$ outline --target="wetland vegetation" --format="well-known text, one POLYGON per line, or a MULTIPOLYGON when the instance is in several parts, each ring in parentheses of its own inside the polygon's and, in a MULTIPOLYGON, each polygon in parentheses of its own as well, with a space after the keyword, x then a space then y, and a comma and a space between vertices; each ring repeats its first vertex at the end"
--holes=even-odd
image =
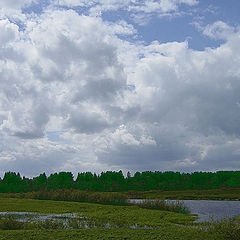
POLYGON ((189 209, 185 206, 183 202, 181 201, 172 202, 164 200, 160 200, 156 199, 158 200, 144 200, 137 204, 140 208, 153 209, 168 211, 176 212, 181 213, 189 214, 190 213, 189 209))
POLYGON ((43 214, 59 214, 74 213, 78 215, 79 219, 69 221, 69 229, 61 222, 47 220, 40 222, 18 222, 13 218, 5 218, 0 219, 0 239, 90 239, 181 239, 220 239, 225 239, 226 232, 217 231, 217 228, 206 226, 203 224, 193 222, 198 217, 190 215, 159 210, 143 209, 138 206, 118 206, 89 203, 85 203, 61 201, 44 200, 0 198, 0 212, 23 212, 43 214), (83 223, 83 221, 87 222, 88 228, 83 223))

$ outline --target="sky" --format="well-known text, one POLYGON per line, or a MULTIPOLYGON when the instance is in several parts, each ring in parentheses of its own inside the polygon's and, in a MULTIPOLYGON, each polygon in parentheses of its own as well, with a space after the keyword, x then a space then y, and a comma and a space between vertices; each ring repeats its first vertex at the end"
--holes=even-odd
POLYGON ((177 171, 181 172, 235 170, 240 170, 240 1, 235 0, 71 0, 0 0, 0 177, 7 171, 19 172, 25 176, 32 177, 44 172, 48 174, 63 171, 70 171, 74 173, 89 171, 99 173, 103 171, 129 171, 133 173, 137 171, 177 171))

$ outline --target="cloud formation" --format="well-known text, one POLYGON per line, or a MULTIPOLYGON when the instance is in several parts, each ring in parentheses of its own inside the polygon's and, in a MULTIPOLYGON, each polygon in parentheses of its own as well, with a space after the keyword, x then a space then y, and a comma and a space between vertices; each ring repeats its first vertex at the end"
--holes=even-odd
POLYGON ((129 11, 142 11, 147 12, 160 11, 164 12, 173 11, 177 9, 179 5, 184 4, 192 6, 198 4, 198 0, 161 0, 157 1, 151 0, 138 1, 134 0, 119 0, 121 1, 113 0, 108 1, 100 0, 94 0, 90 1, 82 0, 59 0, 55 2, 57 3, 55 4, 60 5, 72 7, 78 6, 85 7, 91 7, 91 11, 95 11, 97 9, 101 11, 117 10, 122 9, 126 9, 129 11))
POLYGON ((11 0, 1 0, 0 4, 0 8, 11 9, 20 9, 24 7, 26 7, 35 2, 37 2, 37 0, 17 0, 19 1, 11 0))
POLYGON ((234 27, 232 27, 221 21, 217 21, 212 24, 208 24, 203 30, 203 34, 209 37, 217 40, 220 39, 226 40, 229 37, 234 33, 234 27))
MULTIPOLYGON (((14 170, 30 176, 45 171, 97 171, 122 169, 126 171, 161 170, 193 171, 200 170, 239 169, 240 129, 239 125, 240 59, 240 33, 238 29, 219 21, 208 25, 202 30, 204 35, 217 39, 222 39, 226 42, 215 48, 209 48, 199 51, 189 48, 187 41, 162 43, 155 41, 150 44, 128 40, 129 35, 134 39, 138 33, 134 26, 123 20, 111 22, 89 14, 79 14, 75 9, 55 8, 51 5, 42 14, 24 14, 24 29, 6 17, 0 21, 0 161, 3 171, 14 170), (56 140, 47 136, 57 132, 56 140)), ((199 2, 193 0, 171 1, 144 1, 140 3, 133 1, 94 1, 63 1, 59 4, 67 4, 71 7, 78 5, 102 10, 126 8, 130 11, 140 12, 159 11, 164 12, 175 11, 180 4, 195 5, 199 2)), ((22 0, 19 8, 31 2, 22 0)))

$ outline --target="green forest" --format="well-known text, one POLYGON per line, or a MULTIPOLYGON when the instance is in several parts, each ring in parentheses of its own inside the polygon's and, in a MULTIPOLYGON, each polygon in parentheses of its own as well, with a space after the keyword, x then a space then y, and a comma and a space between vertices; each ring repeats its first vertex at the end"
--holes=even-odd
POLYGON ((75 180, 73 174, 70 172, 61 172, 52 174, 49 176, 43 173, 36 177, 30 178, 22 177, 20 173, 10 172, 6 172, 0 182, 0 193, 10 193, 29 192, 41 190, 64 189, 74 189, 107 192, 114 192, 134 190, 140 191, 157 190, 169 191, 190 190, 201 190, 210 189, 227 188, 240 187, 240 171, 228 171, 206 172, 183 173, 170 171, 164 172, 157 171, 153 172, 149 171, 141 172, 136 172, 132 177, 129 171, 125 177, 121 170, 119 171, 106 171, 99 174, 88 172, 83 172, 78 174, 75 180))

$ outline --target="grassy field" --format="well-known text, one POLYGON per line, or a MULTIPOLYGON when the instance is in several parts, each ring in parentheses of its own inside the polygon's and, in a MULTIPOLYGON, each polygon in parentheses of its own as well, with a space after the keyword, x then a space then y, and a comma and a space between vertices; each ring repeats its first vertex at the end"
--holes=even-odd
POLYGON ((100 239, 98 240, 107 239, 117 239, 115 240, 123 239, 152 240, 150 239, 169 240, 190 240, 194 239, 199 240, 218 240, 224 239, 216 235, 203 233, 199 233, 195 230, 188 230, 179 228, 167 227, 169 228, 156 229, 152 230, 140 229, 90 229, 68 230, 61 230, 29 231, 24 230, 10 231, 0 231, 0 240, 47 240, 45 239, 53 240, 65 240, 94 239, 100 239))
POLYGON ((162 191, 158 190, 144 191, 131 191, 125 193, 128 195, 128 198, 137 199, 166 199, 187 200, 218 200, 236 200, 240 201, 240 188, 228 188, 226 189, 218 189, 200 190, 196 190, 174 191, 162 191))
POLYGON ((55 239, 112 239, 165 239, 169 240, 174 239, 200 239, 204 240, 207 239, 225 239, 221 234, 213 232, 209 233, 199 229, 187 227, 186 226, 194 225, 193 221, 196 217, 189 215, 164 211, 138 208, 138 206, 116 206, 74 202, 42 200, 0 198, 0 212, 26 212, 49 213, 80 213, 85 217, 101 223, 110 223, 112 227, 113 225, 118 227, 102 228, 80 229, 56 230, 0 230, 0 239, 4 239, 8 240, 15 239, 55 239), (131 229, 130 227, 136 225, 140 228, 136 229, 131 229), (142 229, 145 227, 152 228, 150 229, 142 229))

